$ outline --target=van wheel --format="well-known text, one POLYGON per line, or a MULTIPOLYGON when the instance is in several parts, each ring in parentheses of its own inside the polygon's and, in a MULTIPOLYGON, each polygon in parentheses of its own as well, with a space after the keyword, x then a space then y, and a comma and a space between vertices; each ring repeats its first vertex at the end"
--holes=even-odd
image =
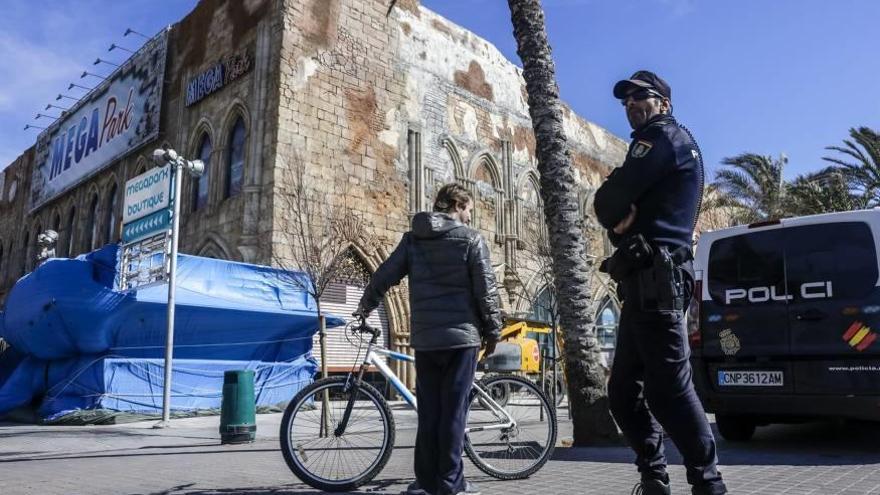
POLYGON ((741 416, 731 415, 716 415, 716 423, 721 436, 725 439, 732 442, 744 442, 750 440, 754 434, 756 429, 756 423, 749 418, 741 416))

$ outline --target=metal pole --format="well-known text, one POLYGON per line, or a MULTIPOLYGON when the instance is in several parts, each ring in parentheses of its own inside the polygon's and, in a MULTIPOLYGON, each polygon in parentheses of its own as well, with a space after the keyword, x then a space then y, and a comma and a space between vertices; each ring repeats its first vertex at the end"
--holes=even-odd
MULTIPOLYGON (((322 379, 328 378, 328 372, 326 358, 326 320, 324 314, 320 312, 318 317, 319 323, 319 339, 322 379)), ((319 431, 319 438, 329 435, 329 424, 330 420, 329 415, 329 390, 325 389, 323 392, 322 403, 322 419, 319 431)))
POLYGON ((182 185, 181 174, 183 167, 182 159, 174 162, 174 184, 173 209, 171 244, 169 275, 167 315, 167 333, 164 366, 163 405, 162 421, 155 427, 162 428, 170 426, 170 396, 171 388, 175 309, 176 269, 177 261, 180 213, 180 201, 182 185))
MULTIPOLYGON (((545 377, 546 369, 545 362, 546 358, 546 354, 545 349, 541 348, 539 352, 540 357, 539 364, 540 385, 542 392, 546 393, 546 375, 545 377)), ((539 407, 539 421, 544 422, 544 413, 543 408, 539 407)), ((551 407, 555 407, 554 403, 551 407)))
POLYGON ((318 318, 319 322, 319 342, 321 362, 321 368, 322 378, 328 378, 328 370, 326 360, 326 319, 323 314, 319 314, 318 318))
POLYGON ((552 399, 553 407, 556 408, 558 403, 557 398, 558 390, 557 392, 558 382, 558 352, 557 348, 558 344, 557 337, 557 330, 555 322, 554 323, 551 330, 552 346, 552 361, 553 365, 552 376, 552 399))

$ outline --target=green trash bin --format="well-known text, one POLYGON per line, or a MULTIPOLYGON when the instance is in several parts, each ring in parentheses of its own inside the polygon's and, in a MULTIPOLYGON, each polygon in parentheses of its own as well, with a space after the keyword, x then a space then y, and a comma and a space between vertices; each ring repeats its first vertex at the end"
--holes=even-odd
POLYGON ((255 414, 254 372, 250 370, 229 370, 224 373, 224 378, 220 425, 219 429, 221 438, 221 444, 236 444, 254 442, 256 431, 255 414))

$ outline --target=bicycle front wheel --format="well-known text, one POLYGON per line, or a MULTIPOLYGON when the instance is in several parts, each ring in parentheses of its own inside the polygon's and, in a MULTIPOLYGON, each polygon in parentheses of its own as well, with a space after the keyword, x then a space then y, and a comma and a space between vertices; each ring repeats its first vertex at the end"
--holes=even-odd
POLYGON ((495 375, 477 382, 471 396, 467 427, 468 431, 464 447, 471 461, 482 471, 491 476, 505 480, 526 478, 541 468, 552 455, 557 437, 557 426, 555 410, 537 385, 532 381, 516 376, 495 375), (494 389, 502 388, 510 391, 505 404, 501 406, 478 391, 476 387, 487 393, 494 389))
POLYGON ((287 406, 281 422, 280 437, 283 456, 288 466, 301 481, 316 489, 331 492, 350 491, 371 480, 381 471, 389 459, 394 445, 395 425, 388 404, 376 389, 365 383, 347 387, 348 377, 334 377, 316 381, 299 392, 287 406))

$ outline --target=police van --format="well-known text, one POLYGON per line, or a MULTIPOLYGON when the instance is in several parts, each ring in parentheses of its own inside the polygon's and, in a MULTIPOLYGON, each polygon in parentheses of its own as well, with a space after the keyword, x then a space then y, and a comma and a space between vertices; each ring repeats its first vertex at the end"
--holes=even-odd
POLYGON ((756 426, 821 417, 839 417, 880 420, 880 285, 877 253, 880 240, 880 210, 861 210, 772 221, 703 233, 695 253, 696 289, 687 318, 695 385, 707 411, 715 413, 718 430, 727 440, 744 441, 752 437, 756 426))

